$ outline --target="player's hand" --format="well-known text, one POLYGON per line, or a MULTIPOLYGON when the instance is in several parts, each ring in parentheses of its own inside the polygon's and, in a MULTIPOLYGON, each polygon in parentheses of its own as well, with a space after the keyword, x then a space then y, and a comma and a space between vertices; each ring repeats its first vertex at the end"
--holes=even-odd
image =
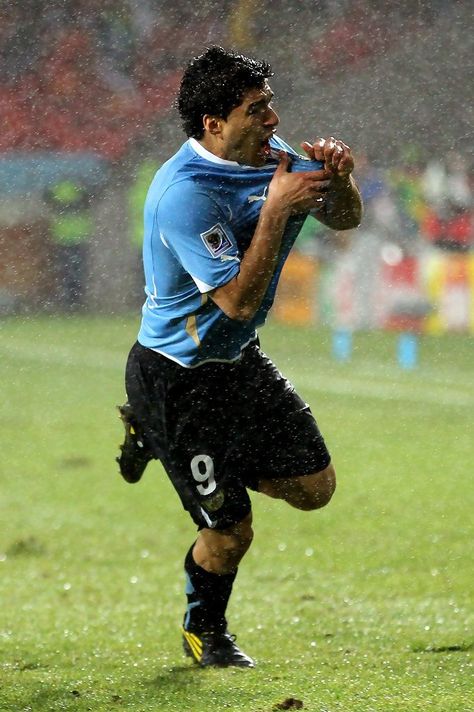
POLYGON ((324 161, 326 170, 334 176, 341 178, 347 178, 352 172, 354 168, 354 161, 350 147, 340 140, 332 137, 327 139, 319 138, 312 144, 306 141, 300 145, 310 159, 324 161))
POLYGON ((320 207, 324 204, 332 173, 326 169, 321 169, 313 171, 295 172, 289 172, 291 157, 285 152, 281 150, 279 164, 270 183, 265 208, 277 210, 282 209, 290 213, 306 212, 320 207))

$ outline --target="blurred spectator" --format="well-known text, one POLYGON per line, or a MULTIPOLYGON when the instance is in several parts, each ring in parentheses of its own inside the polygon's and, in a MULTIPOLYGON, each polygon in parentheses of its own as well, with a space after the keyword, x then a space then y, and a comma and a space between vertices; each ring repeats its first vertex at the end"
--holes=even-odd
POLYGON ((339 7, 339 12, 325 28, 324 34, 318 36, 311 53, 314 69, 320 76, 329 75, 338 71, 346 65, 354 65, 369 58, 378 52, 384 51, 395 38, 393 34, 386 31, 389 21, 390 12, 381 12, 376 3, 371 3, 366 0, 353 0, 344 8, 339 7))
POLYGON ((466 160, 459 154, 452 152, 447 157, 446 162, 438 159, 428 161, 422 177, 422 186, 425 199, 433 208, 442 209, 447 201, 466 208, 470 207, 473 202, 468 168, 466 160))
MULTIPOLYGON (((169 109, 178 79, 164 62, 153 65, 150 45, 139 46, 135 39, 135 18, 130 11, 128 3, 103 0, 53 1, 49 4, 31 1, 32 11, 29 18, 25 7, 0 8, 0 59, 2 66, 0 81, 0 121, 5 128, 0 137, 0 151, 15 150, 63 150, 71 152, 92 150, 109 159, 116 160, 126 155, 132 141, 146 130, 150 121, 158 121, 159 113, 169 109), (147 67, 146 77, 139 74, 140 62, 147 67)), ((165 22, 162 37, 166 34, 170 47, 176 48, 176 36, 165 22)), ((186 29, 182 26, 178 29, 184 34, 186 29)))
POLYGON ((84 286, 87 274, 88 242, 92 235, 94 225, 91 213, 90 198, 89 192, 84 185, 68 180, 60 180, 46 191, 45 199, 51 211, 50 230, 50 236, 54 246, 55 276, 56 291, 55 300, 58 308, 65 311, 76 310, 85 306, 85 293, 84 286))
POLYGON ((427 205, 424 197, 422 181, 423 171, 423 162, 420 149, 416 144, 408 144, 403 147, 398 165, 388 172, 388 180, 396 201, 400 227, 400 242, 408 252, 412 252, 416 247, 416 243, 419 238, 420 225, 427 212, 427 205))
POLYGON ((437 211, 433 209, 428 212, 421 226, 422 235, 428 239, 433 245, 441 249, 452 252, 467 252, 474 247, 474 223, 472 210, 450 199, 445 201, 443 208, 437 211))
POLYGON ((446 162, 438 160, 428 162, 423 177, 423 183, 424 195, 428 204, 428 208, 420 227, 421 235, 435 246, 450 252, 466 252, 473 248, 474 240, 473 232, 474 228, 473 220, 471 184, 467 164, 463 157, 453 152, 447 156, 446 162))

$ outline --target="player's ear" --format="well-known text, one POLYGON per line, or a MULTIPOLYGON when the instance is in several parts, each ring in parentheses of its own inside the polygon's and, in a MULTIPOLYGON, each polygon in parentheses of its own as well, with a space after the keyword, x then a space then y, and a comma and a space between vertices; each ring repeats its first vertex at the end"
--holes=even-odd
POLYGON ((220 117, 213 115, 209 115, 205 114, 203 118, 203 124, 204 130, 208 132, 213 135, 219 135, 222 131, 222 120, 220 117))

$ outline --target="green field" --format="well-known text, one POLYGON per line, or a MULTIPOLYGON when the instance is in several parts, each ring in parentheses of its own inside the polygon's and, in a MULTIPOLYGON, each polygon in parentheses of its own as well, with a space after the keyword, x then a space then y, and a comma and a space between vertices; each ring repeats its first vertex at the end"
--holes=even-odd
POLYGON ((179 628, 184 608, 182 560, 195 532, 158 463, 151 464, 141 484, 127 485, 121 480, 114 462, 122 430, 113 405, 123 401, 123 366, 137 328, 137 318, 114 317, 107 319, 97 317, 8 319, 0 324, 1 433, 0 492, 0 711, 86 711, 273 712, 289 697, 303 701, 304 710, 316 712, 467 712, 474 709, 472 662, 473 640, 473 452, 474 374, 472 340, 462 336, 422 339, 419 369, 402 372, 395 361, 396 334, 359 334, 351 363, 341 364, 331 360, 329 332, 268 325, 261 333, 263 346, 312 406, 332 452, 338 475, 338 489, 329 507, 318 512, 301 512, 254 494, 255 541, 240 570, 229 612, 231 627, 243 649, 259 661, 255 670, 200 670, 182 657, 179 628))

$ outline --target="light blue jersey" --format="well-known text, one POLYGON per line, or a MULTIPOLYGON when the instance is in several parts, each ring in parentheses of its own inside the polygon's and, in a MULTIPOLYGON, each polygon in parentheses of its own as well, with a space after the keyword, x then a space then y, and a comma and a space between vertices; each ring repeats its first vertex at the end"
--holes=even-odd
MULTIPOLYGON (((206 150, 191 137, 157 172, 149 189, 145 205, 145 227, 143 253, 147 296, 137 341, 188 368, 209 361, 232 361, 238 358, 242 348, 256 337, 256 328, 264 323, 273 300, 283 265, 306 218, 306 213, 290 217, 284 233, 278 263, 261 305, 252 320, 244 322, 230 319, 209 297, 209 292, 227 283, 238 274, 241 260, 251 241, 268 188, 278 163, 278 158, 270 158, 266 166, 256 168, 221 159, 206 150)), ((293 157, 291 170, 314 170, 324 167, 321 162, 308 160, 299 156, 278 137, 270 139, 271 149, 288 151, 293 157)))

